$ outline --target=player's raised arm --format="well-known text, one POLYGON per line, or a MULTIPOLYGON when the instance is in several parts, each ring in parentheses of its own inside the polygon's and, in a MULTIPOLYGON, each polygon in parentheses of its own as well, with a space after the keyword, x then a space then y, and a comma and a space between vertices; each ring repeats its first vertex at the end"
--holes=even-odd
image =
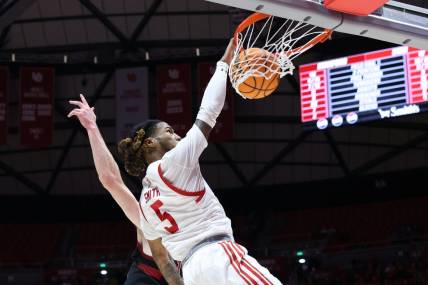
POLYGON ((233 37, 230 41, 222 58, 217 64, 216 70, 205 90, 199 111, 196 120, 195 125, 197 125, 207 139, 213 127, 216 125, 216 120, 223 108, 225 100, 228 69, 232 59, 235 46, 233 37))
POLYGON ((183 175, 177 166, 181 166, 190 168, 198 164, 200 155, 207 146, 207 140, 212 128, 216 125, 216 120, 223 108, 226 94, 226 88, 229 65, 232 59, 235 45, 232 38, 222 58, 217 64, 216 70, 206 88, 204 94, 198 114, 195 123, 182 140, 177 144, 175 148, 167 152, 163 158, 162 166, 165 171, 166 177, 173 180, 177 175, 183 175))
POLYGON ((96 116, 94 112, 94 108, 89 106, 83 95, 80 95, 80 101, 69 101, 69 103, 76 106, 68 115, 68 117, 76 116, 81 124, 87 131, 93 156, 94 162, 99 179, 102 184, 109 192, 131 222, 139 228, 140 226, 140 218, 141 214, 138 201, 124 183, 122 179, 118 165, 107 147, 96 123, 96 116))

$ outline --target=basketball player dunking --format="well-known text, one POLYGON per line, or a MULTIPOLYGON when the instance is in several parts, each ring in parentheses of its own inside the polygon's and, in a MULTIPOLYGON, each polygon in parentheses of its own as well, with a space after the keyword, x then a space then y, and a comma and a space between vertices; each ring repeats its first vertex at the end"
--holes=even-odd
POLYGON ((82 125, 87 129, 96 167, 100 180, 132 222, 143 231, 145 237, 148 241, 154 259, 167 282, 172 285, 229 285, 233 284, 252 285, 280 285, 280 281, 272 275, 253 258, 248 255, 245 248, 234 242, 230 221, 212 190, 202 177, 199 164, 199 157, 207 145, 207 139, 223 107, 225 99, 228 68, 233 56, 234 44, 231 40, 222 59, 217 64, 217 68, 206 89, 195 123, 182 140, 166 122, 150 120, 135 126, 132 135, 119 143, 119 151, 123 157, 126 169, 131 175, 141 176, 145 173, 140 203, 135 198, 123 182, 117 165, 107 148, 97 127, 95 114, 82 95, 80 101, 69 101, 78 107, 70 112, 69 116, 77 116, 82 125), (173 260, 181 261, 183 277, 179 275, 173 260))

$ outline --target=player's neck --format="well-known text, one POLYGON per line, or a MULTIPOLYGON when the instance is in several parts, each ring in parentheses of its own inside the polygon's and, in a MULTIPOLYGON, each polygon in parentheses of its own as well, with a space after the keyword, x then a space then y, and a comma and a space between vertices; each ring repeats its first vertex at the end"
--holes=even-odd
POLYGON ((162 158, 166 152, 164 151, 158 150, 160 151, 151 152, 153 153, 146 154, 146 160, 148 164, 152 164, 151 163, 156 161, 162 159, 162 158))

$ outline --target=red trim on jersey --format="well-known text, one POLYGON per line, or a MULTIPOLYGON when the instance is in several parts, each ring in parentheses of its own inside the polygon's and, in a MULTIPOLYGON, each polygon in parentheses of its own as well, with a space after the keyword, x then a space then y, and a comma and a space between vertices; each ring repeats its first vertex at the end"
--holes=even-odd
POLYGON ((145 215, 144 214, 143 208, 141 206, 140 202, 138 202, 140 209, 145 220, 148 222, 148 221, 145 215))
POLYGON ((229 252, 230 249, 228 248, 227 244, 222 242, 223 243, 219 243, 221 247, 222 247, 229 258, 229 260, 232 266, 235 270, 238 275, 244 280, 246 284, 251 285, 257 285, 257 283, 246 273, 242 271, 241 271, 240 267, 238 263, 237 257, 233 252, 229 252))
POLYGON ((269 280, 264 277, 260 271, 259 271, 251 264, 244 258, 242 260, 242 265, 246 268, 255 276, 261 281, 263 285, 273 285, 269 280))
POLYGON ((147 265, 143 263, 139 263, 138 262, 137 267, 148 275, 158 280, 162 279, 162 275, 160 271, 157 269, 147 265))
POLYGON ((203 197, 205 193, 205 189, 200 190, 195 192, 190 192, 179 188, 174 186, 173 184, 164 177, 161 167, 160 163, 158 166, 158 172, 160 177, 165 184, 171 189, 175 192, 181 195, 186 196, 194 196, 198 197, 195 202, 199 202, 203 197))
MULTIPOLYGON (((273 285, 262 273, 244 257, 242 259, 241 264, 246 268, 255 276, 265 285, 273 285)), ((237 250, 242 256, 246 255, 245 254, 245 253, 241 247, 237 244, 233 244, 232 242, 231 246, 237 250)))
POLYGON ((253 277, 255 276, 253 272, 246 267, 243 263, 243 260, 245 253, 239 251, 234 248, 234 243, 232 242, 228 242, 226 245, 226 246, 234 256, 235 254, 238 256, 236 262, 241 272, 246 274, 246 276, 248 276, 254 284, 259 285, 260 283, 253 277), (239 261, 238 259, 239 256, 239 261))

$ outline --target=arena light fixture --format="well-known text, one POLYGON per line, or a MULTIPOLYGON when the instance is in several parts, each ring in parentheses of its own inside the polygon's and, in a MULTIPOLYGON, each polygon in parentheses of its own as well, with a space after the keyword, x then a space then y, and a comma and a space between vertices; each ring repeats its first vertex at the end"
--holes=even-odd
POLYGON ((100 274, 104 276, 108 274, 108 271, 104 269, 100 271, 100 274))

